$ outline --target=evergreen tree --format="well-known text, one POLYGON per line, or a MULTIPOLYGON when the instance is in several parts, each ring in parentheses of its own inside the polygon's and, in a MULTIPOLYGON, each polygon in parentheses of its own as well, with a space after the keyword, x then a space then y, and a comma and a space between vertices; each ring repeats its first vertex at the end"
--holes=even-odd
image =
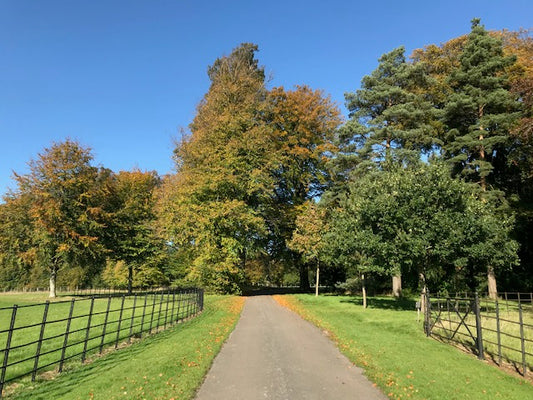
POLYGON ((460 66, 451 73, 449 83, 453 91, 447 100, 444 110, 444 121, 448 130, 445 147, 445 155, 453 163, 455 172, 465 174, 470 180, 479 182, 483 189, 487 189, 488 185, 494 181, 494 166, 502 162, 498 159, 506 157, 509 151, 511 139, 510 132, 517 120, 520 106, 515 95, 509 91, 510 86, 506 69, 515 62, 515 56, 504 56, 501 40, 490 36, 481 24, 479 19, 473 19, 472 28, 460 57, 460 66))
MULTIPOLYGON (((468 179, 479 183, 483 191, 487 190, 490 184, 494 183, 499 175, 495 169, 498 164, 505 167, 513 139, 510 134, 520 115, 518 111, 520 106, 515 95, 509 91, 510 86, 506 69, 515 63, 516 57, 504 55, 501 40, 490 36, 481 24, 479 19, 473 19, 472 28, 461 54, 459 68, 453 71, 449 79, 450 85, 453 91, 449 97, 444 110, 444 121, 448 129, 445 147, 445 155, 454 166, 454 172, 462 174, 468 179)), ((494 298, 497 294, 496 280, 493 268, 488 266, 489 295, 494 298)))
POLYGON ((346 93, 346 102, 351 119, 341 132, 341 136, 344 146, 341 150, 349 154, 356 153, 356 163, 360 163, 363 168, 389 164, 394 160, 418 159, 421 153, 429 153, 438 143, 435 132, 438 127, 435 111, 429 97, 419 90, 427 85, 428 78, 423 63, 413 65, 406 62, 403 46, 383 55, 379 60, 378 68, 362 79, 361 88, 354 93, 346 93))
MULTIPOLYGON (((421 89, 429 84, 424 63, 412 64, 406 62, 403 46, 390 52, 383 55, 379 60, 378 68, 362 80, 362 88, 355 93, 347 94, 346 99, 351 119, 340 131, 340 149, 336 162, 342 187, 342 180, 348 178, 352 173, 360 174, 373 168, 390 168, 394 162, 416 162, 422 153, 429 153, 440 144, 436 132, 439 128, 436 111, 429 97, 421 89)), ((393 278, 393 291, 396 296, 401 295, 401 271, 397 270, 393 278)))

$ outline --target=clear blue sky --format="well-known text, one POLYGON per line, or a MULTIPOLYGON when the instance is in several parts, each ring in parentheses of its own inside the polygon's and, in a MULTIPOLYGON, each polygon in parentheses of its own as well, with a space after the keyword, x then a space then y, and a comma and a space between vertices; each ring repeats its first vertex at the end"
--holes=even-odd
POLYGON ((97 164, 119 171, 137 168, 167 173, 173 171, 172 154, 173 142, 194 118, 196 106, 209 87, 206 69, 218 57, 228 53, 243 41, 259 44, 258 60, 271 76, 270 86, 305 84, 330 94, 344 112, 344 93, 358 89, 362 77, 375 69, 379 55, 403 44, 408 52, 431 43, 440 43, 469 31, 471 18, 480 17, 487 29, 509 29, 530 28, 533 23, 533 0, 524 0, 372 1, 304 0, 235 1, 169 0, 98 0, 84 1, 62 0, 0 0, 0 195, 13 186, 12 171, 26 174, 28 161, 55 141, 71 138, 92 149, 97 164))

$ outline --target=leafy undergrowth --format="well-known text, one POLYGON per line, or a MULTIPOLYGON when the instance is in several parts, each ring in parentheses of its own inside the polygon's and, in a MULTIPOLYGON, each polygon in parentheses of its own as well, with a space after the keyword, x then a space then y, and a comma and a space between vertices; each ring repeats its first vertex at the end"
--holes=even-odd
POLYGON ((509 375, 493 366, 477 360, 474 356, 462 353, 456 348, 424 336, 421 322, 417 322, 416 312, 411 305, 387 298, 369 299, 369 309, 362 309, 360 298, 341 296, 290 295, 292 296, 274 296, 278 302, 296 312, 325 331, 351 361, 364 369, 367 376, 391 398, 400 399, 462 400, 467 399, 512 399, 521 400, 533 398, 533 386, 525 380, 509 375))
POLYGON ((100 399, 104 400, 119 399, 191 399, 202 382, 214 358, 233 329, 239 317, 245 298, 222 296, 206 296, 204 310, 199 316, 168 330, 147 338, 117 352, 113 352, 86 365, 81 366, 57 376, 53 379, 18 388, 8 399, 69 399, 100 399))

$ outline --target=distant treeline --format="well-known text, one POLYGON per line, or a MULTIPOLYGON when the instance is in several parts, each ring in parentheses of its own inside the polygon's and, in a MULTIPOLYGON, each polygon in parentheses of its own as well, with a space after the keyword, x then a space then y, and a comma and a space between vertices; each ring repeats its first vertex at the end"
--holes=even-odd
POLYGON ((309 280, 320 278, 320 284, 365 288, 365 282, 383 290, 390 290, 391 276, 396 296, 404 289, 417 290, 429 285, 432 290, 466 291, 529 290, 533 289, 533 38, 529 31, 488 32, 475 18, 470 34, 416 50, 407 59, 403 46, 381 56, 377 68, 362 79, 361 88, 345 95, 349 118, 344 120, 338 107, 324 93, 304 85, 288 90, 282 87, 267 88, 264 70, 256 58, 257 46, 245 42, 207 68, 211 86, 198 106, 190 131, 173 150, 177 173, 162 177, 151 171, 115 171, 93 166, 91 150, 70 139, 53 144, 29 163, 30 173, 15 176, 17 185, 0 206, 0 279, 4 287, 36 287, 48 280, 52 293, 56 284, 78 286, 102 284, 124 288, 160 285, 198 285, 218 292, 240 292, 244 286, 294 284, 309 288, 309 280))

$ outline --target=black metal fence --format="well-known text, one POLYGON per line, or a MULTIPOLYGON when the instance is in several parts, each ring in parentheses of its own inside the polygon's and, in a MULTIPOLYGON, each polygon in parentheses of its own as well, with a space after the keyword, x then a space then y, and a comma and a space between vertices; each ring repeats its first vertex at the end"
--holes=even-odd
POLYGON ((511 366, 525 377, 533 366, 533 295, 516 293, 512 294, 507 294, 494 300, 476 295, 472 297, 462 296, 445 297, 433 296, 426 296, 425 332, 429 336, 433 336, 445 341, 453 342, 461 345, 477 354, 479 359, 489 358, 500 366, 504 364, 511 366))
POLYGON ((204 290, 194 289, 172 289, 139 293, 129 295, 116 293, 106 296, 96 296, 46 303, 22 305, 0 308, 0 397, 6 384, 25 377, 34 381, 39 373, 53 369, 60 373, 68 362, 85 361, 94 354, 101 354, 105 349, 118 348, 121 344, 165 328, 195 315, 203 309, 204 290))

